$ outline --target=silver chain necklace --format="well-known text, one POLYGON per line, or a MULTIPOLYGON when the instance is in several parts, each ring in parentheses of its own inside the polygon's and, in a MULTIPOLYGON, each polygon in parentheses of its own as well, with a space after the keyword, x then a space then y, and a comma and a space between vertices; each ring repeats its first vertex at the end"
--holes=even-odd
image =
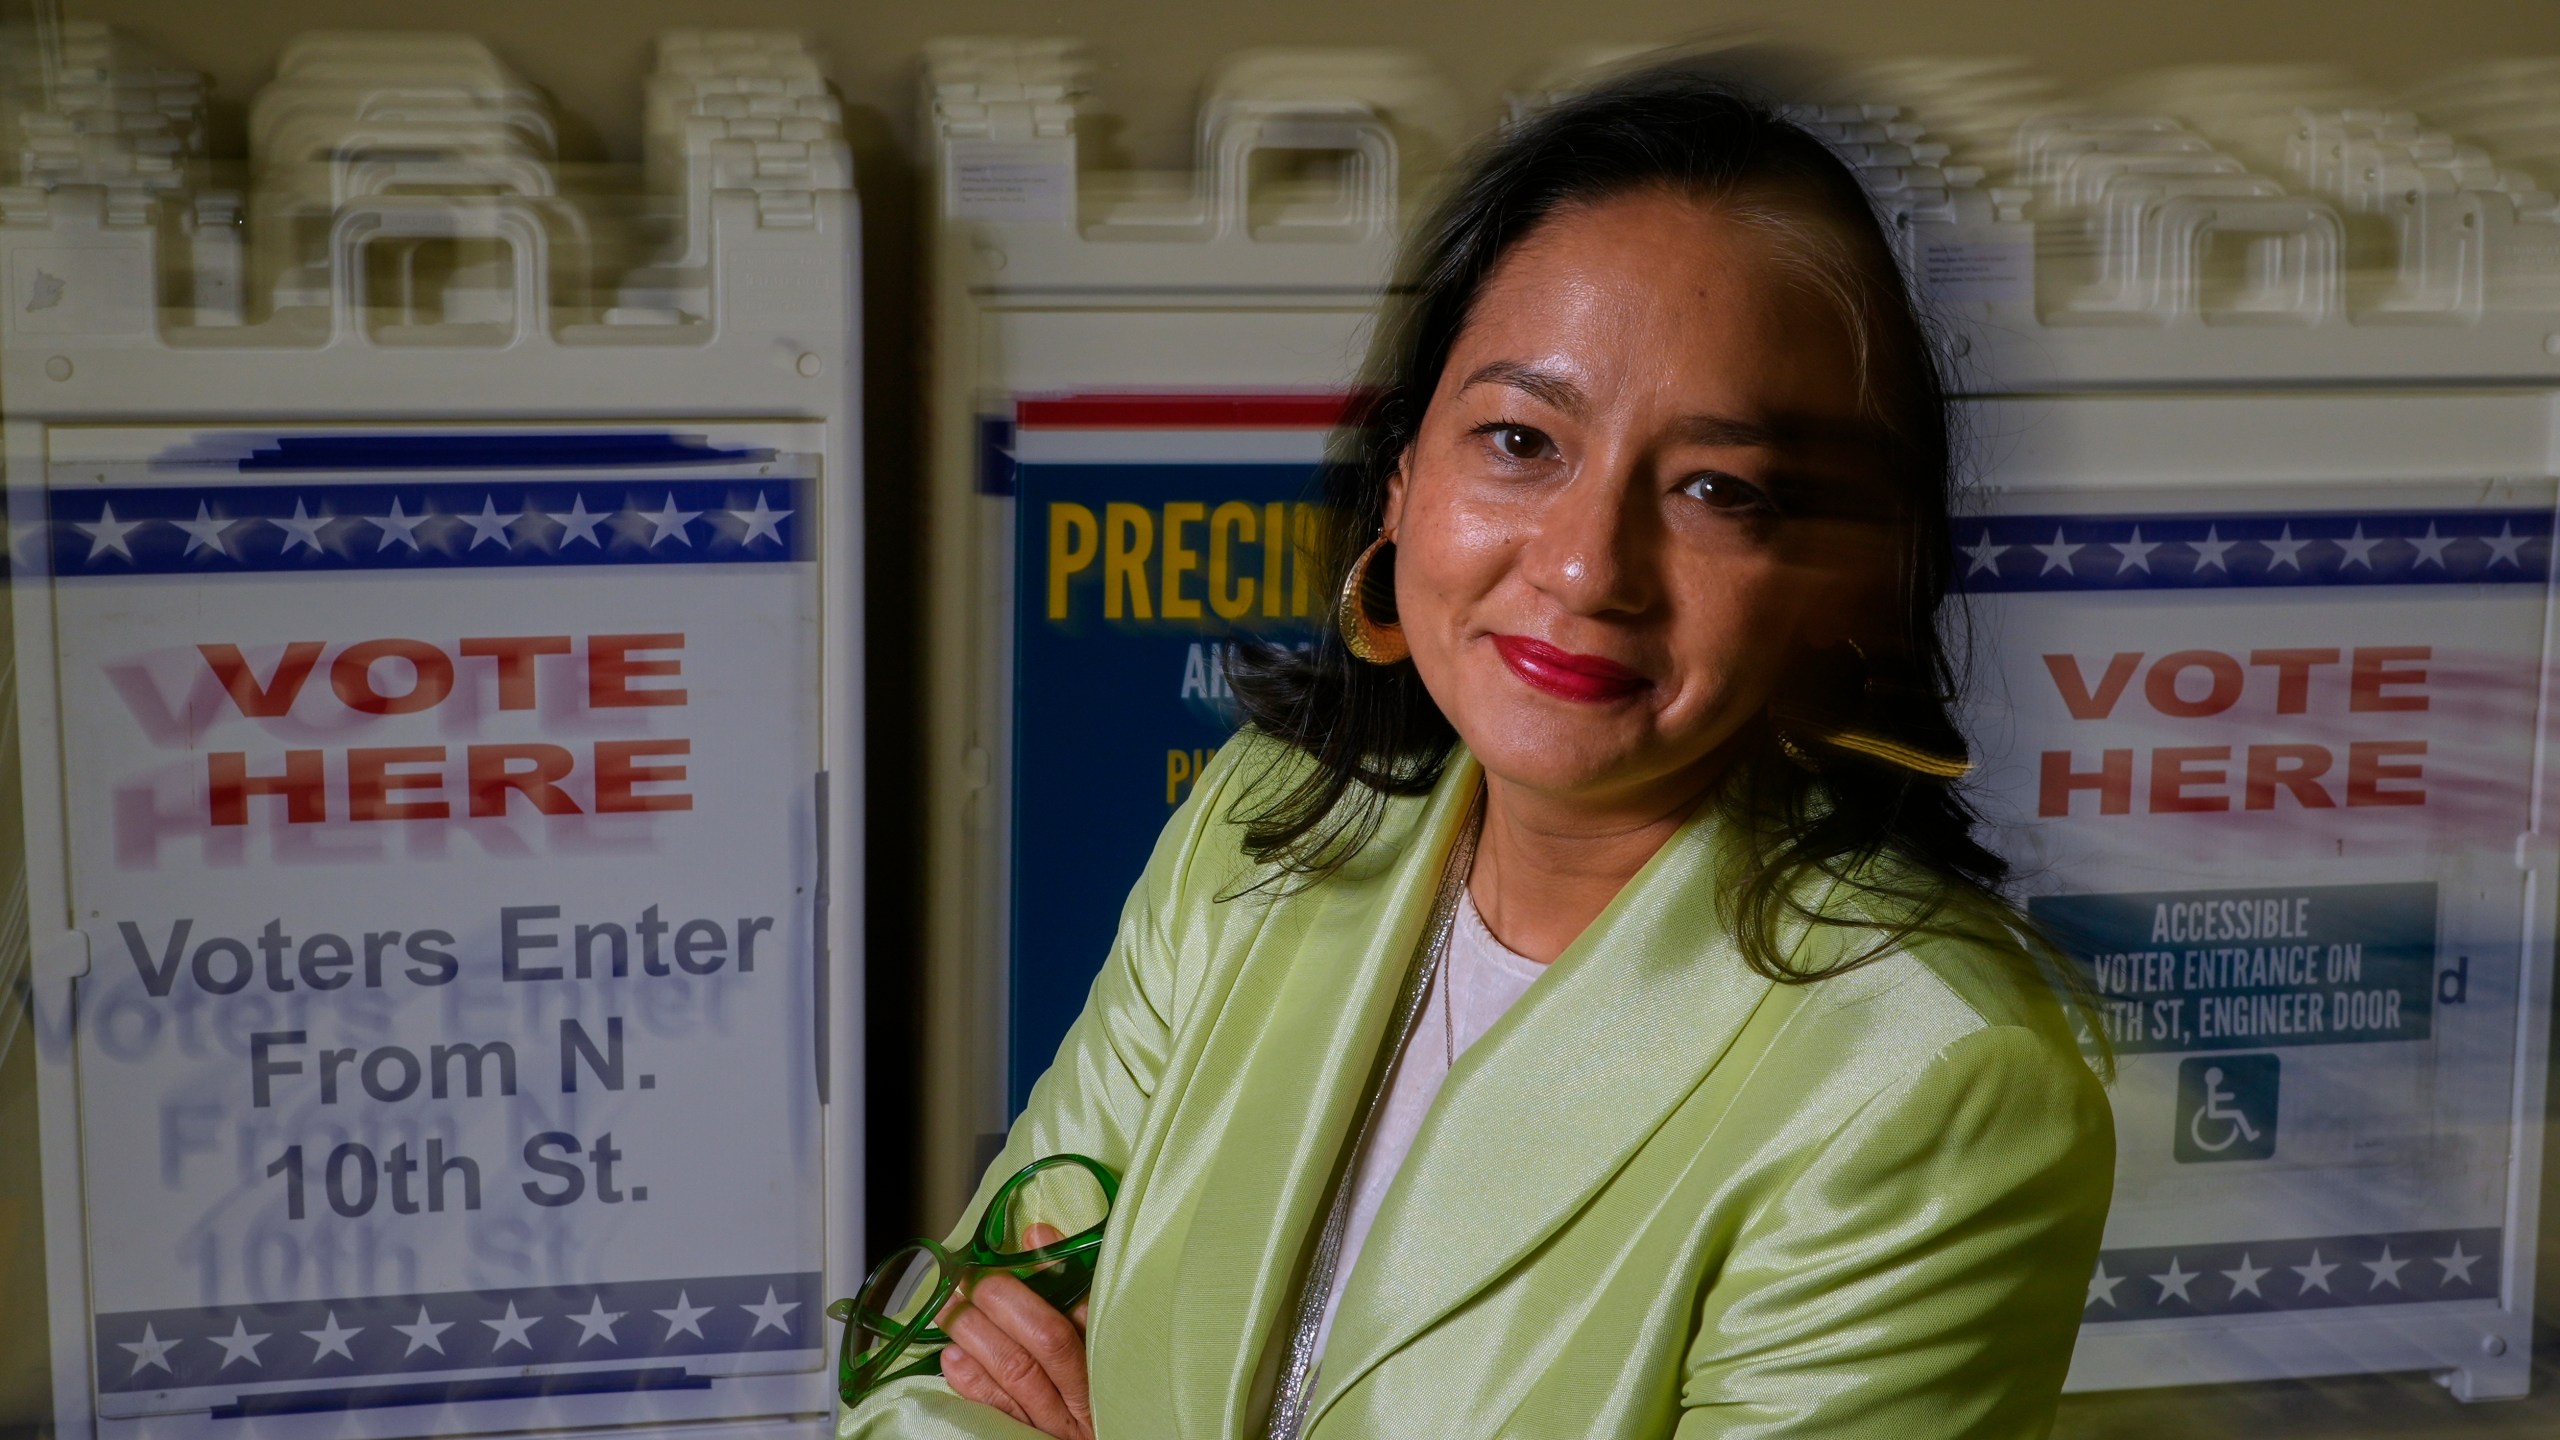
POLYGON ((1357 1159, 1373 1130, 1387 1096, 1387 1080, 1418 1030, 1427 993, 1436 979, 1443 993, 1444 1043, 1450 1064, 1454 1065, 1454 1025, 1446 973, 1460 899, 1466 890, 1483 824, 1484 796, 1480 788, 1471 803, 1443 871, 1428 925, 1408 967, 1393 1029, 1394 1039, 1372 1067, 1357 1122, 1336 1162, 1325 1222, 1303 1280, 1275 1398, 1264 1432, 1265 1440, 1298 1440, 1306 1421, 1317 1357, 1317 1340, 1333 1285, 1353 1197, 1357 1159))
POLYGON ((1455 1053, 1455 1033, 1454 1006, 1456 979, 1453 962, 1457 944, 1455 931, 1459 924, 1453 924, 1451 937, 1440 947, 1440 954, 1435 962, 1436 984, 1440 990, 1444 1025, 1444 1085, 1448 1073, 1454 1069, 1455 1053))

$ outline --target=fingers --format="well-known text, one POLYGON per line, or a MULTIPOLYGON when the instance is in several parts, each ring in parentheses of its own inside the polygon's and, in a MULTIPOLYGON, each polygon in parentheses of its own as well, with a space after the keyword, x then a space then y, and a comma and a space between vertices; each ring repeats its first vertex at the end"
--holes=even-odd
MULTIPOLYGON (((1050 1244, 1064 1237, 1063 1232, 1045 1223, 1035 1223, 1025 1231, 1025 1244, 1032 1249, 1050 1244)), ((1090 1303, 1088 1299, 1079 1301, 1069 1313, 1069 1317, 1080 1333, 1088 1328, 1089 1308, 1090 1303)))
POLYGON ((955 1392, 964 1398, 992 1407, 1024 1426, 1032 1423, 1027 1413, 956 1343, 945 1348, 941 1354, 942 1374, 955 1392))
POLYGON ((979 1277, 965 1302, 946 1309, 941 1326, 952 1336, 955 1348, 967 1352, 964 1370, 973 1365, 1018 1408, 1026 1423, 1063 1440, 1082 1440, 1092 1434, 1090 1395, 1083 1336, 1073 1323, 1015 1277, 999 1272, 979 1277))

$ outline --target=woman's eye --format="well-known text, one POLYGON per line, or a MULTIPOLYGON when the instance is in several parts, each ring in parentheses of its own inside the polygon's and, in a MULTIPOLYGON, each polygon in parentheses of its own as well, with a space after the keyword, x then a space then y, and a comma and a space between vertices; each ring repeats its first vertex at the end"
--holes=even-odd
POLYGON ((1727 513, 1752 515, 1775 514, 1776 508, 1767 491, 1752 483, 1722 472, 1706 472, 1693 477, 1682 485, 1681 492, 1703 501, 1711 508, 1727 513))
POLYGON ((1480 431, 1498 454, 1507 460, 1528 461, 1550 458, 1554 452, 1553 442, 1543 432, 1528 426, 1504 423, 1497 423, 1483 427, 1480 431))

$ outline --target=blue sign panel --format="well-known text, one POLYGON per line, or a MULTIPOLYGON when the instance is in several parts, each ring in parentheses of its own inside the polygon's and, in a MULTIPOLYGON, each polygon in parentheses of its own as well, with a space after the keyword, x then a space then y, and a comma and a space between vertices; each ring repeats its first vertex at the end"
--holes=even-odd
POLYGON ((1242 634, 1290 644, 1308 642, 1331 609, 1310 558, 1318 528, 1308 464, 1025 464, 1017 470, 1009 1106, 1017 1114, 1075 1017, 1110 947, 1120 912, 1165 822, 1238 722, 1222 664, 1229 644, 1242 634))
POLYGON ((2093 1325, 2113 1322, 2354 1309, 2365 1307, 2491 1301, 2501 1299, 2505 1233, 2494 1227, 2343 1234, 2104 1249, 2089 1281, 2083 1323, 2093 1325))
POLYGON ((2180 1164, 2269 1159, 2276 1153, 2280 1103, 2281 1057, 2271 1054, 2195 1057, 2180 1062, 2177 1130, 2172 1139, 2173 1156, 2180 1164))
POLYGON ((2552 515, 2537 509, 2178 515, 2005 515, 1967 521, 1957 537, 1958 586, 1972 593, 2251 589, 2547 583, 2551 570, 2552 515))
POLYGON ((2391 884, 2052 896, 2030 899, 2030 915, 2085 966, 2099 997, 2107 1039, 2120 1054, 2208 1051, 2427 1039, 2435 987, 2437 888, 2431 881, 2391 884))

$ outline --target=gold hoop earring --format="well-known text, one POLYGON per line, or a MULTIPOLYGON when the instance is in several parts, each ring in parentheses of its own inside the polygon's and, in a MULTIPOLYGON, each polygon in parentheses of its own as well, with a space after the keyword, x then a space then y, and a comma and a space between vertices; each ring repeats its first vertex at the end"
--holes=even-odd
MULTIPOLYGON (((1348 650, 1360 660, 1377 665, 1391 665, 1409 658, 1410 651, 1399 624, 1375 620, 1368 609, 1373 587, 1380 580, 1372 573, 1372 562, 1390 542, 1382 531, 1355 561, 1346 576, 1337 604, 1335 621, 1348 650)), ((1383 579, 1388 605, 1392 609, 1392 555, 1383 579)))
POLYGON ((1771 730, 1778 747, 1785 758, 1802 770, 1816 774, 1822 773, 1824 767, 1820 760, 1789 734, 1777 717, 1776 712, 1771 712, 1771 730))
MULTIPOLYGON (((1946 781, 1962 778, 1973 768, 1971 760, 1963 755, 1944 755, 1899 741, 1876 731, 1856 726, 1789 725, 1791 720, 1802 722, 1807 717, 1787 714, 1774 704, 1769 711, 1771 731, 1783 756, 1807 772, 1820 773, 1826 768, 1817 748, 1851 752, 1906 771, 1946 781)), ((1862 647, 1852 639, 1845 644, 1857 660, 1860 673, 1859 690, 1862 708, 1871 709, 1876 685, 1870 663, 1862 647)))
POLYGON ((1944 780, 1963 778, 1973 767, 1969 758, 1940 755, 1869 732, 1843 729, 1824 736, 1825 742, 1835 747, 1864 755, 1900 769, 1944 780))

